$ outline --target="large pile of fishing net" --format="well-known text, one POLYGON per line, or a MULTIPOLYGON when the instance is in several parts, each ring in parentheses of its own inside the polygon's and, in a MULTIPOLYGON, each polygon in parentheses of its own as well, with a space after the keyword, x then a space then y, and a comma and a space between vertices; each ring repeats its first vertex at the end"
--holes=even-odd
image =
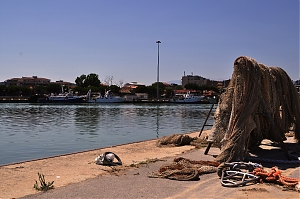
POLYGON ((211 133, 208 137, 209 142, 219 143, 221 148, 221 153, 217 156, 216 161, 221 162, 243 161, 247 154, 248 149, 259 145, 263 139, 268 139, 274 142, 280 143, 286 139, 285 134, 293 125, 295 138, 299 143, 300 133, 300 98, 292 81, 285 71, 278 67, 268 67, 262 64, 258 64, 253 58, 242 56, 236 59, 234 63, 234 69, 231 80, 227 89, 221 96, 214 116, 215 120, 211 133))

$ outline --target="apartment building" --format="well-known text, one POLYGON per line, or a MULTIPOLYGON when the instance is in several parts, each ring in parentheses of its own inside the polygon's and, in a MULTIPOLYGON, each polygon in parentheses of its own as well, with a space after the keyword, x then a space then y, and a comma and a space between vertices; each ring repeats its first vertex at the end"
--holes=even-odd
POLYGON ((50 83, 54 83, 59 84, 63 86, 69 87, 71 88, 75 86, 75 84, 74 83, 66 82, 62 80, 54 81, 56 82, 51 82, 51 80, 47 78, 43 78, 35 76, 30 77, 14 78, 13 78, 6 80, 3 83, 3 85, 8 86, 45 86, 49 85, 50 83))
POLYGON ((183 87, 187 84, 191 83, 196 84, 200 86, 204 85, 217 87, 217 88, 221 89, 227 87, 229 83, 230 80, 218 81, 207 79, 203 77, 196 75, 185 75, 183 76, 182 77, 182 85, 183 87))
POLYGON ((50 79, 37 77, 38 76, 33 76, 31 77, 13 78, 9 79, 4 81, 4 85, 9 86, 34 86, 41 85, 45 86, 50 84, 50 79))
POLYGON ((77 85, 76 84, 69 82, 67 82, 62 80, 58 80, 58 81, 52 83, 61 84, 59 85, 63 86, 71 88, 73 88, 77 85))
POLYGON ((196 84, 200 86, 203 85, 207 85, 208 81, 206 78, 200 76, 194 75, 196 76, 192 75, 186 75, 182 76, 182 85, 183 87, 187 84, 191 83, 196 84))

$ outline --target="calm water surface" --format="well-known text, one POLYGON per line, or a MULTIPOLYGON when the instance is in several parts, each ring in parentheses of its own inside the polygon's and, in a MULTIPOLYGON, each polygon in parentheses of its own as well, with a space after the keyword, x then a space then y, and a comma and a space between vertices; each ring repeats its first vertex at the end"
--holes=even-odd
MULTIPOLYGON (((186 133, 196 131, 200 131, 211 106, 210 104, 103 104, 60 105, 51 104, 0 104, 0 149, 1 153, 0 158, 0 165, 69 153, 105 147, 156 138, 175 133, 186 133)), ((211 118, 208 123, 212 123, 211 118)))

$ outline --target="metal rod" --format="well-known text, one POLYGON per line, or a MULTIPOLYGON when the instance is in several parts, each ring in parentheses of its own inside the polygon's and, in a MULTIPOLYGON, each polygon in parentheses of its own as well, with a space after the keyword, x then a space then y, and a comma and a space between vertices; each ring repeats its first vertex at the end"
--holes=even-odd
POLYGON ((158 45, 158 57, 157 72, 157 101, 159 98, 159 45, 161 42, 160 41, 156 41, 156 42, 158 45))
POLYGON ((209 150, 210 150, 212 143, 213 142, 209 142, 207 147, 204 153, 206 155, 207 155, 209 150))
MULTIPOLYGON (((209 111, 205 121, 199 134, 198 137, 200 137, 204 128, 204 126, 208 126, 208 125, 206 125, 208 119, 214 106, 214 103, 212 105, 209 111)), ((211 126, 209 125, 209 126, 211 126)))

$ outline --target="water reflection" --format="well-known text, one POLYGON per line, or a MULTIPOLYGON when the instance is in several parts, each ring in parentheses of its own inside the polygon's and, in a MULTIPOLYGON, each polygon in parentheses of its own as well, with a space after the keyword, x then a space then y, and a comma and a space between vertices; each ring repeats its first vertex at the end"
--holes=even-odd
POLYGON ((97 132, 99 128, 100 112, 99 108, 95 107, 80 107, 75 109, 74 120, 77 131, 78 129, 78 134, 84 134, 87 132, 97 132))
POLYGON ((157 133, 156 137, 159 138, 159 106, 157 106, 156 109, 157 110, 156 117, 157 117, 156 124, 157 128, 156 129, 156 133, 157 133))

